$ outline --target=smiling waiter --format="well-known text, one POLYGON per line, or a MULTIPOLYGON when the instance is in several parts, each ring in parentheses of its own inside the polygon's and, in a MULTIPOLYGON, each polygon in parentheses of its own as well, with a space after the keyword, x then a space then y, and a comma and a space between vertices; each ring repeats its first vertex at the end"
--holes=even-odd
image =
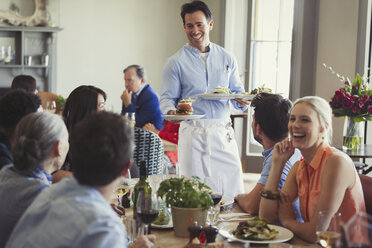
MULTIPOLYGON (((182 99, 193 98, 198 94, 211 91, 219 86, 228 88, 233 92, 239 93, 244 92, 244 88, 240 80, 236 62, 233 56, 220 46, 210 42, 209 33, 213 27, 212 13, 203 1, 194 1, 184 4, 181 9, 181 15, 185 32, 189 42, 170 58, 165 65, 163 73, 162 91, 160 103, 161 112, 169 114, 175 114, 177 103, 182 99)), ((231 197, 243 192, 243 184, 241 162, 230 119, 230 111, 229 100, 208 100, 197 98, 193 104, 194 114, 205 115, 203 119, 183 121, 180 126, 179 132, 178 155, 181 174, 189 177, 194 176, 200 177, 202 181, 206 177, 223 181, 224 194, 231 197)), ((243 100, 233 100, 232 104, 236 109, 245 110, 250 102, 243 100)))

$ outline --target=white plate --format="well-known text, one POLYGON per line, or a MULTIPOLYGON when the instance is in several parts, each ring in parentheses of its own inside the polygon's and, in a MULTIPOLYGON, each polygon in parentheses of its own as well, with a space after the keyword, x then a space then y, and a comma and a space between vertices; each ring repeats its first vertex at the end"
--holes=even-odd
POLYGON ((177 121, 192 120, 199 119, 205 116, 203 115, 162 115, 162 116, 165 120, 172 121, 177 121))
POLYGON ((283 227, 269 224, 268 226, 278 231, 278 233, 275 239, 271 240, 261 241, 249 240, 245 240, 237 238, 232 234, 232 231, 235 230, 238 225, 235 221, 235 223, 226 223, 226 222, 219 225, 219 234, 226 238, 244 243, 262 244, 279 243, 285 242, 293 238, 293 233, 289 230, 283 227))
POLYGON ((169 220, 168 224, 164 225, 151 224, 151 227, 155 229, 168 229, 173 228, 173 223, 171 215, 170 217, 170 222, 169 220))
POLYGON ((233 94, 221 94, 205 93, 207 94, 202 94, 196 95, 196 97, 200 97, 206 100, 224 100, 235 99, 239 99, 252 100, 253 99, 255 95, 251 95, 233 94))

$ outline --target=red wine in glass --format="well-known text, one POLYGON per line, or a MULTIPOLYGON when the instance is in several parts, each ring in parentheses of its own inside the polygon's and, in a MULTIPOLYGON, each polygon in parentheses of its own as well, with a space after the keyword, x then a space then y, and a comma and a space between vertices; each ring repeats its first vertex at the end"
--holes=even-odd
POLYGON ((222 199, 222 195, 218 194, 212 194, 210 195, 214 203, 214 205, 218 204, 221 200, 222 199))
POLYGON ((148 210, 144 210, 138 209, 137 212, 138 217, 139 217, 144 224, 149 224, 153 222, 157 217, 159 213, 159 210, 152 209, 148 210))

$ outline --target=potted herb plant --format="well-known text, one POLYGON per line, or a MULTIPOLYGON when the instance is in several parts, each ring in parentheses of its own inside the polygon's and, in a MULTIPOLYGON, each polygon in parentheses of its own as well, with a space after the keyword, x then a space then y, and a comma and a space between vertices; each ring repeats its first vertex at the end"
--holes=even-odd
POLYGON ((166 203, 171 206, 174 229, 175 236, 184 237, 188 237, 188 232, 187 228, 192 225, 195 220, 201 225, 205 225, 208 209, 213 203, 211 196, 208 192, 210 189, 207 185, 203 184, 198 177, 193 177, 193 179, 181 178, 172 178, 165 180, 159 185, 158 196, 165 199, 166 203))

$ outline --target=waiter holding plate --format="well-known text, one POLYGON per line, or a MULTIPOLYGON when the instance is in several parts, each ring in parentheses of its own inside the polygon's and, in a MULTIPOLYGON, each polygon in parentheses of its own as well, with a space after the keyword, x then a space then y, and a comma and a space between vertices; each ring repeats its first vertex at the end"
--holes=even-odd
MULTIPOLYGON (((183 5, 181 9, 181 15, 185 32, 190 43, 182 47, 178 52, 168 59, 164 67, 160 107, 162 112, 171 115, 176 114, 176 107, 181 99, 193 98, 197 95, 212 91, 217 88, 223 88, 224 92, 241 93, 245 91, 239 76, 237 65, 234 57, 223 48, 209 41, 209 33, 213 27, 212 13, 206 4, 201 1, 194 1, 183 5)), ((197 176, 203 181, 207 176, 210 180, 223 181, 224 195, 231 197, 243 192, 243 183, 241 162, 231 123, 229 101, 236 109, 245 110, 250 101, 239 99, 230 100, 226 98, 209 98, 198 97, 193 104, 194 114, 205 116, 201 119, 182 121, 179 130, 178 156, 181 174, 188 177, 197 176)))

